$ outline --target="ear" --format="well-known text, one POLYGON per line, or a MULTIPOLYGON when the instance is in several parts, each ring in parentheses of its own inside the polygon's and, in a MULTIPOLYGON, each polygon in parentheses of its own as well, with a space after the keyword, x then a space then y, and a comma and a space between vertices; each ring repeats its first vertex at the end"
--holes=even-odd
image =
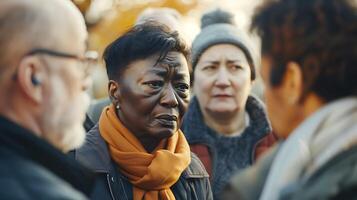
POLYGON ((108 87, 108 91, 109 97, 111 101, 114 105, 118 105, 116 104, 120 103, 121 96, 120 95, 120 86, 118 82, 117 84, 117 82, 113 80, 109 80, 108 87))
POLYGON ((43 100, 43 77, 45 76, 45 72, 43 69, 43 65, 37 57, 31 56, 23 58, 18 66, 18 70, 16 76, 16 81, 18 82, 19 86, 22 90, 23 93, 33 102, 37 104, 40 104, 43 100))
POLYGON ((302 99, 303 77, 301 68, 298 63, 294 62, 288 62, 286 68, 285 75, 284 73, 283 81, 281 85, 283 90, 285 100, 288 104, 293 105, 299 104, 301 99, 302 99))

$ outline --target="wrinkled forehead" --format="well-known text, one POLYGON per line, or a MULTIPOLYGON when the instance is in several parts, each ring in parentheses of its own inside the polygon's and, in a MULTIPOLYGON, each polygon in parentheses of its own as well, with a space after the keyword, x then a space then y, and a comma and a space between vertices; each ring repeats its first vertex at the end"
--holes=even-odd
POLYGON ((188 63, 185 57, 182 53, 178 52, 169 52, 166 56, 158 60, 156 64, 154 67, 157 71, 166 72, 162 74, 166 74, 173 73, 174 75, 178 75, 183 78, 189 78, 189 72, 188 63))
POLYGON ((171 51, 166 54, 167 55, 162 55, 157 57, 157 62, 155 66, 165 66, 176 69, 187 68, 188 62, 184 55, 181 52, 171 51))

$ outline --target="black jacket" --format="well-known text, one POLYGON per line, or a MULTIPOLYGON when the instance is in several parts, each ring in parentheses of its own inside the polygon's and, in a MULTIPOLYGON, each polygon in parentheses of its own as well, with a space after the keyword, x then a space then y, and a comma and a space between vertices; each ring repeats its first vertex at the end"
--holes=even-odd
MULTIPOLYGON (((110 156, 107 144, 101 136, 99 132, 99 127, 97 124, 87 135, 85 144, 79 149, 75 151, 75 158, 96 172, 98 176, 98 182, 95 188, 91 199, 110 200, 108 199, 119 200, 129 200, 133 199, 133 189, 132 185, 124 175, 120 173, 117 166, 110 156)), ((202 164, 196 156, 192 155, 191 163, 187 169, 183 173, 177 183, 170 188, 172 190, 177 200, 208 200, 213 199, 209 182, 209 177, 202 164)))
POLYGON ((21 127, 15 123, 0 116, 0 198, 5 199, 87 199, 86 195, 89 196, 94 182, 94 174, 81 166, 72 159, 69 158, 45 141, 37 137, 28 130, 21 127))

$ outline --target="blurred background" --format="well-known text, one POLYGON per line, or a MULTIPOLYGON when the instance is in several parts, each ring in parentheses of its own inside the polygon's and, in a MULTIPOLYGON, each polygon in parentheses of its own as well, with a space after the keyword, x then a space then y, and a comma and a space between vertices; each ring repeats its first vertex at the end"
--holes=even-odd
MULTIPOLYGON (((147 8, 157 8, 166 7, 175 9, 181 14, 181 27, 182 35, 190 45, 196 35, 200 30, 200 18, 206 11, 219 8, 232 12, 235 16, 235 20, 239 28, 248 31, 250 20, 255 8, 262 0, 178 0, 72 0, 81 11, 85 18, 89 33, 89 49, 98 51, 100 58, 106 46, 129 28, 133 26, 139 14, 147 8)), ((90 91, 93 99, 99 99, 107 96, 107 79, 104 64, 101 58, 99 64, 93 73, 93 86, 90 91)), ((254 35, 250 35, 255 42, 257 55, 259 51, 258 40, 254 35)))

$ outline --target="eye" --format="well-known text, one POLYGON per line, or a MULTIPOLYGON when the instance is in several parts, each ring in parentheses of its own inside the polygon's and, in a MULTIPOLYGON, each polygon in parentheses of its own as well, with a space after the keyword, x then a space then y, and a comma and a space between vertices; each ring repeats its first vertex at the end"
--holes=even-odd
POLYGON ((184 83, 179 83, 177 84, 176 84, 175 88, 181 92, 187 92, 189 90, 190 86, 188 84, 184 83))
POLYGON ((232 65, 229 67, 231 71, 236 71, 242 69, 243 69, 243 67, 239 65, 232 65))
POLYGON ((150 81, 143 84, 147 85, 153 89, 157 89, 161 88, 164 84, 164 82, 162 81, 150 81))
POLYGON ((213 65, 209 65, 204 67, 201 69, 204 71, 213 71, 217 69, 217 66, 213 65))

